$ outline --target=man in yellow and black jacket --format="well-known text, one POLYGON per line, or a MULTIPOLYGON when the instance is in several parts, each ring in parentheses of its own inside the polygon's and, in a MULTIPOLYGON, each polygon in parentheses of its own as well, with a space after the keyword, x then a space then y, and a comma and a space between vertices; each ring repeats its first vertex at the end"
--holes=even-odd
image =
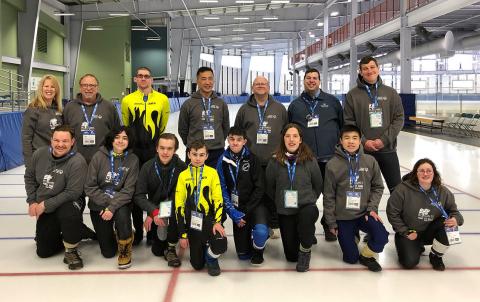
MULTIPOLYGON (((165 95, 153 90, 152 86, 153 80, 150 69, 146 67, 139 67, 133 80, 137 85, 138 89, 134 92, 124 97, 121 104, 122 119, 125 126, 131 128, 136 140, 133 151, 139 159, 140 168, 146 162, 155 156, 156 152, 156 142, 158 138, 165 130, 168 121, 170 110, 169 100, 165 95)), ((133 224, 135 228, 135 234, 134 245, 138 245, 143 239, 143 210, 135 204, 132 211, 133 224)), ((148 232, 147 237, 147 243, 153 242, 153 232, 148 232)))
POLYGON ((190 246, 190 261, 194 269, 200 270, 207 264, 208 274, 212 276, 217 276, 221 273, 217 258, 227 250, 227 242, 224 229, 221 224, 223 209, 223 200, 219 176, 215 169, 204 164, 208 156, 207 149, 203 141, 199 140, 193 142, 189 147, 188 156, 192 163, 180 174, 177 183, 175 198, 175 204, 177 219, 178 230, 180 235, 180 246, 183 248, 190 246))

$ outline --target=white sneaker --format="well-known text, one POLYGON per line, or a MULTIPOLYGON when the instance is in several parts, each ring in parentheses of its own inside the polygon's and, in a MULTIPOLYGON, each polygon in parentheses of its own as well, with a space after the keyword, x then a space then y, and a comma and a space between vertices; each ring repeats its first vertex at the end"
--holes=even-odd
POLYGON ((280 238, 280 232, 279 228, 270 228, 269 231, 269 238, 272 239, 276 239, 280 238))

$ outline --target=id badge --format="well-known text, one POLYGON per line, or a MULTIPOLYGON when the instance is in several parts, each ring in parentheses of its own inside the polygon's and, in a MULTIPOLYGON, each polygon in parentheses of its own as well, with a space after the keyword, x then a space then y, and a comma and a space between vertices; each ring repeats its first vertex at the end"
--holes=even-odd
POLYGON ((377 109, 375 110, 369 111, 370 123, 370 127, 373 128, 378 128, 383 126, 383 115, 381 109, 377 109))
POLYGON ((105 191, 105 194, 112 199, 112 197, 113 199, 116 192, 113 190, 109 188, 108 187, 105 191))
POLYGON ((91 130, 86 131, 82 132, 82 142, 84 146, 90 146, 95 145, 96 142, 95 137, 95 131, 91 130))
POLYGON ((294 190, 285 190, 284 199, 285 204, 285 208, 298 208, 298 191, 294 190))
POLYGON ((463 241, 461 241, 460 233, 457 226, 454 227, 445 227, 445 229, 449 243, 450 245, 459 244, 463 241))
POLYGON ((307 128, 314 128, 319 126, 319 118, 318 116, 314 116, 314 117, 309 120, 308 120, 307 124, 307 128))
POLYGON ((268 144, 268 133, 257 132, 257 141, 256 139, 257 144, 268 144))
POLYGON ((215 138, 215 133, 213 128, 212 127, 204 126, 203 130, 203 134, 204 140, 214 140, 215 138))
POLYGON ((192 211, 191 215, 191 219, 190 228, 194 229, 195 230, 202 231, 203 219, 203 214, 199 212, 195 211, 192 211))
POLYGON ((171 200, 167 200, 167 201, 160 202, 159 212, 158 217, 161 218, 167 218, 171 217, 172 209, 172 202, 171 200))
POLYGON ((347 191, 346 198, 346 209, 358 210, 360 209, 361 199, 361 192, 357 192, 347 191))
POLYGON ((231 195, 231 200, 234 206, 238 208, 239 204, 239 196, 237 194, 233 193, 231 195))

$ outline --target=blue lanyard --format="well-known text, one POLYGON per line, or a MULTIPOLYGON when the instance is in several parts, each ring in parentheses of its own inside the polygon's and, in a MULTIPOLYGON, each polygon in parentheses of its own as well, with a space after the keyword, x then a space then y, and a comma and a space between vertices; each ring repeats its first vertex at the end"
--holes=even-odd
MULTIPOLYGON (((172 182, 175 170, 175 166, 171 171, 167 187, 167 196, 168 196, 172 182)), ((162 181, 161 175, 160 174, 158 165, 156 161, 155 160, 154 165, 155 171, 160 181, 162 181)))
POLYGON ((257 108, 257 110, 259 118, 259 126, 262 127, 263 127, 264 118, 265 116, 268 105, 268 100, 267 98, 263 112, 262 111, 258 103, 256 104, 257 108))
POLYGON ((365 85, 365 88, 370 99, 370 102, 374 104, 374 108, 377 108, 378 106, 378 80, 375 84, 375 95, 373 96, 368 85, 369 84, 365 85))
MULTIPOLYGON (((194 192, 194 197, 195 209, 197 209, 200 197, 200 193, 202 180, 203 170, 204 166, 201 167, 196 169, 200 169, 200 173, 199 178, 197 181, 197 187, 195 191, 194 192)), ((195 178, 194 178, 192 166, 190 165, 189 165, 191 177, 192 177, 192 183, 193 183, 195 178)))
POLYGON ((287 166, 288 178, 289 176, 290 183, 290 187, 291 191, 293 189, 293 185, 296 169, 296 159, 293 164, 294 165, 290 165, 289 161, 287 159, 285 162, 287 166))
POLYGON ((347 152, 343 152, 346 154, 349 165, 349 171, 350 187, 353 189, 355 189, 356 182, 359 175, 359 154, 357 153, 353 156, 349 155, 347 152), (355 166, 352 162, 352 160, 353 158, 355 162, 355 166))
POLYGON ((211 98, 208 98, 208 106, 205 105, 205 98, 202 97, 202 102, 203 108, 205 112, 206 115, 205 118, 207 125, 210 124, 211 118, 211 98))
POLYGON ((240 168, 239 166, 241 161, 243 158, 245 151, 244 147, 243 149, 240 157, 236 162, 236 167, 235 176, 233 173, 231 165, 229 163, 229 171, 234 185, 234 189, 233 191, 238 194, 237 189, 237 181, 240 168))
POLYGON ((82 104, 81 103, 82 111, 83 111, 85 120, 88 124, 88 125, 90 129, 93 120, 95 116, 98 104, 97 102, 95 105, 90 119, 88 117, 85 108, 86 107, 82 104))
POLYGON ((316 97, 311 101, 307 100, 305 97, 301 97, 308 106, 310 110, 312 117, 315 115, 315 111, 317 104, 318 106, 318 101, 316 97))
POLYGON ((425 194, 430 201, 432 205, 439 209, 442 215, 445 219, 448 219, 449 217, 445 210, 441 204, 439 200, 439 196, 434 187, 432 187, 433 195, 434 193, 434 198, 433 198, 427 194, 427 192, 420 186, 419 185, 420 190, 425 194))
MULTIPOLYGON (((118 174, 115 173, 114 162, 113 150, 111 151, 110 152, 110 169, 112 177, 112 182, 114 185, 118 185, 122 177, 122 173, 123 171, 122 166, 122 162, 120 162, 120 164, 117 170, 118 170, 118 174)), ((125 160, 128 154, 128 151, 126 151, 124 156, 125 160)))

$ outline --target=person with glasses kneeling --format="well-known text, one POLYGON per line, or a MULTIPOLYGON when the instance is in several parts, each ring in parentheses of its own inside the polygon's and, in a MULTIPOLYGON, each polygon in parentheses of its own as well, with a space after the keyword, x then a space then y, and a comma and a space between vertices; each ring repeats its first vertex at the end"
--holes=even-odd
POLYGON ((443 271, 445 267, 442 257, 450 245, 461 243, 458 227, 463 224, 464 220, 457 208, 454 196, 451 191, 442 184, 441 178, 434 163, 427 157, 416 162, 411 172, 402 177, 402 182, 395 190, 387 202, 387 216, 395 232, 395 242, 400 264, 407 269, 413 269, 419 262, 420 256, 425 249, 424 245, 432 245, 429 259, 434 270, 443 271))
POLYGON ((138 157, 127 148, 132 145, 133 135, 123 126, 111 131, 105 139, 105 143, 93 157, 89 165, 87 177, 84 190, 89 199, 90 216, 97 235, 102 255, 107 258, 114 257, 117 251, 118 242, 118 269, 125 269, 131 267, 131 259, 133 238, 130 205, 135 189, 135 185, 139 171, 139 164, 138 157))
POLYGON ((322 192, 323 182, 319 166, 315 157, 307 145, 303 143, 302 131, 297 124, 287 124, 282 131, 282 142, 267 166, 266 173, 266 191, 275 202, 279 220, 280 231, 286 259, 290 262, 297 262, 296 269, 299 273, 309 271, 309 266, 311 254, 311 247, 314 241, 315 229, 315 223, 319 217, 319 213, 316 202, 322 192))

